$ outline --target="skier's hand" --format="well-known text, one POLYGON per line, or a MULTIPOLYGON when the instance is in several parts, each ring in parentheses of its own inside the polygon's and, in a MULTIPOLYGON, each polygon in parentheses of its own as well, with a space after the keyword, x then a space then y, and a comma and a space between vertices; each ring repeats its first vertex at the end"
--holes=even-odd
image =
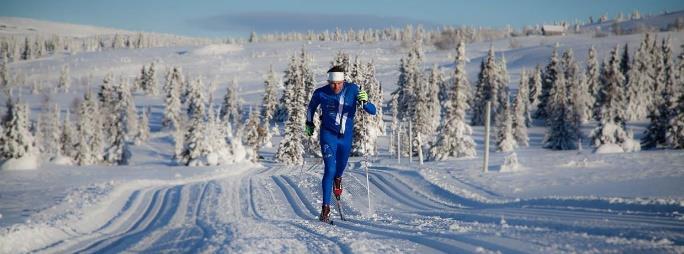
POLYGON ((364 103, 368 101, 368 95, 366 91, 362 90, 360 90, 357 96, 357 100, 362 103, 364 103))
POLYGON ((309 122, 307 122, 305 128, 305 134, 310 137, 311 136, 313 135, 315 125, 313 123, 309 122))

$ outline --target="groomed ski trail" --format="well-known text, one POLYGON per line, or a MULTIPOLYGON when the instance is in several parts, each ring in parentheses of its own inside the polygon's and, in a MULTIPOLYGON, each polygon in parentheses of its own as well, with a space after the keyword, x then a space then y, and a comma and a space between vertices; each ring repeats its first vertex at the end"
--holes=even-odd
MULTIPOLYGON (((368 214, 365 174, 360 167, 350 167, 344 177, 343 210, 348 221, 341 221, 335 210, 331 215, 336 225, 329 225, 316 221, 320 208, 320 165, 307 171, 275 164, 266 164, 264 168, 249 169, 237 174, 178 184, 162 184, 122 192, 108 208, 117 211, 108 218, 102 218, 102 225, 91 231, 79 231, 80 224, 61 227, 67 237, 33 245, 22 251, 41 253, 195 252, 353 253, 360 252, 410 252, 414 253, 483 252, 523 253, 538 252, 568 252, 597 250, 678 252, 684 243, 684 221, 672 215, 683 212, 680 206, 649 205, 625 205, 583 200, 532 199, 489 203, 467 198, 445 190, 429 182, 416 172, 390 167, 369 167, 373 214, 368 214)), ((463 186, 471 191, 485 191, 476 186, 463 186)))

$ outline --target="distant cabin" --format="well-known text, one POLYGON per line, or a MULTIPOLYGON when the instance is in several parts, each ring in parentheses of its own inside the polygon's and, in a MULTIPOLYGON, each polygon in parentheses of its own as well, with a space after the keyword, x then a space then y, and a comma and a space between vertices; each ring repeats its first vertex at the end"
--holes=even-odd
POLYGON ((542 34, 546 36, 563 35, 565 35, 566 29, 564 26, 558 25, 543 25, 542 28, 542 34))

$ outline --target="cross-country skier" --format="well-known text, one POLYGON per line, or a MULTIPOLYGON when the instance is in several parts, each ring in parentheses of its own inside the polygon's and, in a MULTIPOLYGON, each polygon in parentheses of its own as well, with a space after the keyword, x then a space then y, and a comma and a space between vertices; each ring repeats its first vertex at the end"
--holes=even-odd
POLYGON ((320 104, 322 112, 320 117, 321 121, 320 134, 320 144, 325 168, 322 183, 323 203, 319 221, 330 222, 329 215, 330 211, 331 189, 338 200, 342 193, 341 178, 350 155, 352 143, 354 118, 357 104, 361 102, 364 110, 372 115, 376 113, 375 105, 369 102, 367 93, 356 84, 344 82, 344 69, 340 66, 334 66, 328 72, 328 85, 316 89, 313 94, 308 106, 305 133, 309 136, 313 135, 314 129, 313 117, 320 104))

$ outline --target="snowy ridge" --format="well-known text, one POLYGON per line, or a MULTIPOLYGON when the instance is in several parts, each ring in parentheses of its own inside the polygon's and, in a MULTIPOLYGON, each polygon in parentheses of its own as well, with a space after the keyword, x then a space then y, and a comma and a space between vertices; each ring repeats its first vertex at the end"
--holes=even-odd
POLYGON ((34 19, 14 17, 0 17, 0 35, 55 35, 79 37, 85 37, 97 35, 129 34, 135 33, 135 32, 117 29, 84 25, 79 25, 59 22, 38 20, 34 19))

